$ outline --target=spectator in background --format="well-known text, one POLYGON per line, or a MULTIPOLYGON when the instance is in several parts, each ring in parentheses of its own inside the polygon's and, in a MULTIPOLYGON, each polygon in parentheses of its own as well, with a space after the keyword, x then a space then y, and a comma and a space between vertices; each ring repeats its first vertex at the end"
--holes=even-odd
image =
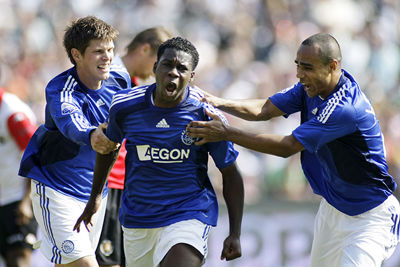
MULTIPOLYGON (((96 253, 97 260, 100 266, 124 266, 123 238, 121 225, 118 218, 118 211, 121 204, 121 196, 124 188, 125 178, 125 161, 126 153, 125 142, 123 142, 120 149, 119 156, 108 178, 108 183, 109 191, 105 216, 103 227, 96 253)), ((139 80, 146 80, 153 74, 153 66, 156 61, 158 46, 171 37, 170 33, 163 27, 154 27, 142 31, 136 35, 127 47, 127 53, 122 58, 116 55, 111 66, 112 70, 116 70, 121 69, 127 71, 130 75, 133 87, 138 85, 139 80)), ((128 83, 125 87, 129 87, 128 83)))
MULTIPOLYGON (((205 114, 206 104, 200 102, 200 91, 187 85, 194 76, 199 57, 197 50, 189 41, 180 37, 175 37, 164 42, 158 50, 157 61, 154 65, 156 84, 124 90, 116 94, 111 105, 109 123, 106 133, 112 140, 120 142, 123 138, 127 139, 127 155, 126 186, 123 193, 120 218, 124 233, 124 246, 127 266, 200 267, 208 252, 208 236, 211 226, 216 226, 218 215, 218 206, 217 199, 207 173, 209 153, 222 174, 224 198, 228 208, 230 232, 223 245, 221 259, 232 260, 241 256, 240 234, 243 209, 243 182, 235 163, 238 153, 231 142, 218 142, 199 147, 193 144, 195 140, 186 135, 185 130, 186 124, 195 119, 204 120, 210 119, 205 114)), ((97 156, 92 192, 85 209, 74 227, 79 232, 82 220, 87 228, 92 222, 92 217, 102 204, 101 195, 115 154, 97 156)))
POLYGON ((392 195, 397 185, 389 173, 384 151, 383 135, 371 104, 351 75, 341 68, 342 55, 338 42, 329 34, 320 33, 311 36, 301 43, 295 60, 299 82, 267 99, 241 100, 227 100, 211 96, 204 99, 219 108, 234 115, 247 120, 267 120, 279 116, 287 116, 301 111, 301 124, 290 135, 256 134, 225 125, 217 116, 209 115, 215 120, 207 122, 193 121, 187 128, 189 136, 203 139, 195 143, 199 145, 222 140, 228 140, 247 148, 268 154, 285 157, 301 152, 301 161, 303 170, 314 192, 323 197, 315 220, 314 237, 311 253, 311 267, 332 266, 359 266, 380 267, 393 253, 399 241, 399 227, 400 209, 398 200, 392 195))
MULTIPOLYGON (((32 199, 34 215, 39 225, 43 238, 40 248, 44 256, 56 266, 85 267, 98 267, 94 253, 100 236, 106 204, 106 200, 94 220, 98 222, 92 232, 84 231, 77 233, 73 231, 74 224, 82 212, 89 197, 92 184, 96 152, 108 153, 119 145, 107 139, 103 132, 104 123, 108 117, 109 107, 114 93, 121 90, 121 84, 130 84, 130 79, 128 73, 117 70, 110 71, 114 52, 114 41, 117 37, 118 33, 112 26, 93 16, 88 16, 73 21, 66 29, 64 36, 64 46, 70 60, 74 66, 58 75, 49 82, 46 88, 46 119, 44 124, 40 126, 31 139, 22 159, 19 174, 31 179, 32 199)), ((106 198, 107 190, 101 195, 106 198)))
POLYGON ((35 116, 29 107, 15 95, 7 92, 0 88, 0 150, 2 157, 0 165, 0 252, 5 260, 7 267, 27 267, 31 266, 31 262, 32 246, 36 239, 37 224, 33 216, 30 195, 30 180, 22 178, 17 175, 22 154, 36 129, 35 116))

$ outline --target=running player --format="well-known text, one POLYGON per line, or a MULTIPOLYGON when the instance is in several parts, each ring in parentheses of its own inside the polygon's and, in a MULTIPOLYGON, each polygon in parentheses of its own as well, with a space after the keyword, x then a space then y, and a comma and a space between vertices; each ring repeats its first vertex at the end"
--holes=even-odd
MULTIPOLYGON (((185 127, 192 120, 209 120, 205 113, 206 105, 200 101, 202 95, 198 90, 188 86, 193 77, 198 61, 197 49, 186 39, 178 37, 168 40, 160 46, 154 68, 157 83, 150 85, 121 91, 114 96, 110 111, 109 125, 106 134, 111 140, 119 142, 126 137, 127 150, 126 185, 122 197, 122 204, 119 215, 124 232, 124 243, 127 266, 171 266, 200 267, 208 252, 207 245, 208 236, 211 227, 217 225, 218 209, 217 199, 207 174, 208 153, 222 173, 223 183, 223 194, 228 207, 230 231, 224 242, 221 259, 231 260, 241 256, 240 236, 243 207, 243 182, 235 163, 238 153, 230 142, 219 142, 198 147, 193 144, 195 140, 186 135, 185 127)), ((91 218, 101 204, 101 195, 114 153, 107 155, 98 155, 96 163, 92 193, 84 212, 75 225, 75 229, 79 231, 82 220, 86 226, 92 223, 91 218)), ((213 109, 216 114, 222 115, 213 109)))
MULTIPOLYGON (((118 218, 118 211, 121 204, 121 196, 124 188, 125 172, 125 161, 126 153, 125 142, 122 142, 118 158, 113 167, 108 179, 108 184, 109 190, 106 210, 103 227, 98 246, 96 250, 96 258, 100 266, 104 266, 115 267, 124 265, 123 237, 121 225, 118 218)), ((163 27, 154 27, 142 31, 136 35, 127 47, 127 53, 121 57, 115 55, 110 71, 124 71, 130 74, 133 87, 139 85, 139 80, 144 81, 148 79, 153 73, 153 67, 156 60, 157 50, 161 43, 162 43, 171 37, 170 33, 163 27)), ((127 83, 124 88, 131 87, 127 83)))
MULTIPOLYGON (((99 219, 94 230, 90 232, 84 231, 77 233, 72 230, 76 220, 82 212, 90 195, 92 183, 96 152, 108 153, 119 145, 109 140, 103 133, 104 123, 108 117, 109 108, 113 94, 121 89, 120 82, 130 83, 129 75, 125 72, 110 72, 111 62, 113 58, 114 42, 118 34, 114 28, 96 17, 89 16, 73 21, 67 28, 64 35, 64 46, 69 57, 74 66, 53 78, 46 87, 46 106, 45 123, 39 127, 32 138, 24 154, 20 168, 20 175, 31 179, 32 190, 31 194, 34 214, 43 236, 40 248, 45 257, 57 266, 63 265, 70 266, 98 266, 95 256, 95 250, 97 246, 101 230, 106 205, 105 201, 95 219, 99 219)), ((108 190, 104 190, 102 196, 106 197, 108 190)))

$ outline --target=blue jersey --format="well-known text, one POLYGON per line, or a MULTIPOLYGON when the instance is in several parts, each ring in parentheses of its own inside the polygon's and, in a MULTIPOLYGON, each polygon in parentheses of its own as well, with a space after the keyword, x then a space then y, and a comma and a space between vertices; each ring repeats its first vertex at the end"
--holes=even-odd
POLYGON ((396 183, 389 173, 384 150, 383 136, 372 106, 351 75, 344 70, 340 80, 334 91, 325 99, 318 97, 309 98, 300 83, 274 95, 270 99, 277 107, 288 115, 301 110, 301 125, 293 131, 293 136, 306 148, 301 153, 301 161, 303 170, 314 192, 322 196, 333 206, 340 211, 348 215, 358 215, 379 205, 396 189, 396 183))
POLYGON ((218 208, 217 199, 207 173, 208 155, 210 154, 219 170, 235 163, 238 153, 231 142, 216 142, 198 146, 193 144, 195 140, 186 135, 186 127, 192 120, 211 120, 205 113, 206 106, 213 112, 223 116, 217 110, 199 101, 201 92, 187 86, 184 100, 177 106, 173 108, 160 108, 153 105, 152 96, 156 84, 121 91, 115 95, 111 106, 109 124, 106 134, 111 140, 119 142, 125 137, 127 150, 125 187, 122 197, 122 204, 120 210, 120 220, 122 225, 129 228, 153 228, 160 227, 184 220, 197 219, 207 224, 216 225, 218 216, 218 208))
POLYGON ((24 153, 20 166, 19 175, 36 180, 60 192, 84 201, 88 201, 91 191, 96 153, 91 147, 90 138, 90 132, 107 120, 110 106, 113 95, 122 88, 121 83, 130 86, 129 75, 115 70, 110 72, 110 77, 102 83, 101 89, 95 90, 89 89, 79 80, 75 66, 52 79, 46 87, 46 96, 45 123, 39 127, 31 139, 24 153))

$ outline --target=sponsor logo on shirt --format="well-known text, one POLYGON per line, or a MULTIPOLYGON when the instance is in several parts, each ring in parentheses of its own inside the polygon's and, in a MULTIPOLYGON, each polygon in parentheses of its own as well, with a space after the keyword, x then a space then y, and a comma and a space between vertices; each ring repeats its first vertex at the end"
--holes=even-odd
POLYGON ((316 109, 315 107, 312 111, 313 116, 314 114, 315 116, 318 110, 317 106, 316 109))
POLYGON ((61 109, 61 114, 64 115, 72 114, 73 112, 78 111, 78 108, 75 106, 69 103, 65 102, 63 104, 62 102, 61 109))
POLYGON ((105 105, 105 104, 102 99, 100 99, 96 102, 96 106, 99 107, 103 105, 105 105))
POLYGON ((136 145, 139 161, 151 161, 155 163, 182 163, 184 159, 188 159, 190 154, 190 149, 172 149, 151 147, 150 145, 136 145))
POLYGON ((162 120, 157 123, 156 128, 168 128, 170 127, 166 121, 164 117, 162 120))

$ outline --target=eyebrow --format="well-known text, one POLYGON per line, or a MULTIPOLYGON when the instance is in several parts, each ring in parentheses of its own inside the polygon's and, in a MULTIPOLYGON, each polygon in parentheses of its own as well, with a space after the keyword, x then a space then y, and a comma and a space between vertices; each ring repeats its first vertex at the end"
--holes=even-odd
POLYGON ((313 67, 314 65, 310 63, 306 63, 302 62, 299 63, 296 59, 294 62, 299 65, 310 67, 313 67))

